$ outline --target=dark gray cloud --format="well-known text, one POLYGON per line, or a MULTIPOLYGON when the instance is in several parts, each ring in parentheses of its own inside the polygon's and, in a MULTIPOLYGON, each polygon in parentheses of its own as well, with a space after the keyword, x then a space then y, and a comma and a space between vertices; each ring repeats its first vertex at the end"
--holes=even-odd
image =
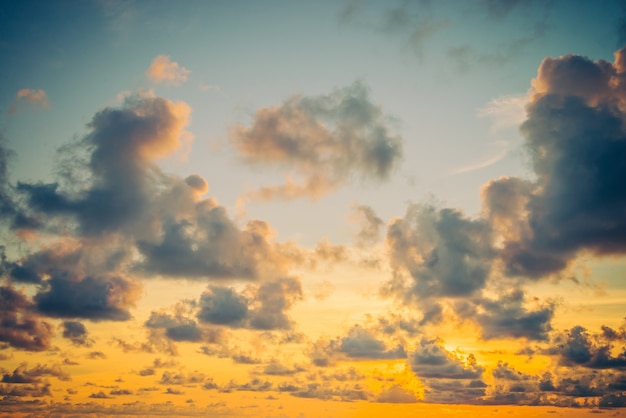
POLYGON ((308 348, 308 355, 314 365, 320 367, 326 367, 333 366, 337 361, 354 360, 399 359, 405 359, 407 355, 402 342, 387 342, 379 335, 382 334, 388 337, 392 333, 387 332, 379 326, 375 327, 365 327, 357 324, 351 327, 346 333, 346 335, 333 338, 320 338, 316 341, 312 342, 308 348))
POLYGON ((352 178, 385 180, 398 165, 402 155, 402 139, 391 134, 388 119, 382 112, 381 108, 370 101, 368 89, 363 83, 355 82, 350 86, 337 90, 326 96, 312 97, 294 96, 279 106, 263 108, 256 112, 252 126, 246 127, 239 125, 232 128, 230 132, 231 143, 244 160, 252 164, 274 165, 284 167, 302 178, 302 184, 289 180, 285 185, 260 189, 249 194, 246 198, 261 199, 281 198, 286 199, 305 197, 318 198, 352 178))
POLYGON ((303 298, 301 282, 295 278, 286 277, 262 283, 257 286, 249 286, 245 292, 239 294, 235 289, 216 286, 210 286, 207 291, 202 294, 198 302, 199 310, 196 317, 202 322, 233 327, 240 327, 261 330, 288 330, 293 327, 293 323, 288 314, 289 309, 297 302, 303 298))
POLYGON ((50 388, 52 386, 48 383, 40 383, 42 384, 6 385, 0 385, 0 396, 12 398, 13 397, 36 397, 52 396, 50 388))
POLYGON ((35 313, 35 307, 25 294, 17 290, 11 286, 0 286, 0 341, 7 344, 12 347, 29 351, 40 351, 47 350, 51 345, 51 340, 54 334, 53 328, 51 324, 43 320, 35 313))
POLYGON ((580 326, 575 326, 568 331, 566 335, 560 335, 556 341, 556 352, 559 356, 561 364, 568 366, 580 366, 592 369, 626 369, 626 349, 624 346, 626 339, 623 333, 623 329, 621 335, 616 331, 608 327, 604 327, 603 332, 595 334, 591 334, 584 328, 580 326), (614 342, 621 342, 621 352, 615 352, 614 342))
POLYGON ((489 186, 487 204, 488 210, 506 217, 502 207, 492 209, 490 205, 504 200, 506 195, 514 195, 522 211, 510 210, 509 222, 517 218, 519 230, 505 242, 501 256, 505 263, 508 274, 538 278, 564 270, 579 251, 589 251, 596 254, 623 254, 626 250, 626 194, 619 180, 626 175, 626 134, 622 104, 625 99, 624 50, 616 52, 615 62, 593 61, 585 57, 569 55, 558 58, 546 58, 540 66, 537 78, 533 79, 534 94, 527 108, 527 120, 522 124, 521 129, 537 180, 531 185, 526 184, 522 188, 511 179, 494 182, 489 186))
POLYGON ((198 342, 207 340, 212 341, 214 334, 207 329, 200 327, 196 321, 179 314, 171 315, 167 313, 159 312, 152 312, 149 319, 146 321, 145 326, 152 329, 159 329, 164 331, 166 337, 171 340, 180 342, 184 341, 191 342, 198 342))
POLYGON ((439 209, 428 205, 424 206, 412 205, 407 211, 405 217, 392 219, 388 224, 386 240, 390 253, 391 264, 400 278, 407 271, 411 277, 408 284, 398 280, 391 281, 387 286, 387 291, 408 301, 438 297, 458 297, 469 296, 483 289, 490 272, 494 254, 491 244, 491 230, 488 223, 480 219, 474 220, 464 217, 460 211, 453 209, 439 209))
POLYGON ((63 321, 62 325, 63 329, 63 338, 69 339, 73 344, 78 345, 91 345, 91 341, 88 335, 88 331, 84 324, 78 321, 63 321))
POLYGON ((476 301, 474 308, 480 311, 468 312, 458 308, 458 312, 462 315, 467 312, 481 327, 483 339, 488 339, 508 337, 513 338, 525 338, 529 340, 547 340, 551 329, 551 321, 554 315, 555 304, 549 303, 533 308, 526 307, 527 301, 523 292, 517 291, 502 295, 496 299, 482 298, 476 301))
POLYGON ((215 286, 210 286, 201 296, 199 301, 200 311, 197 318, 201 321, 215 324, 233 326, 242 326, 248 315, 248 307, 249 301, 244 296, 237 293, 234 289, 215 286))
POLYGON ((367 329, 357 325, 350 329, 347 335, 339 340, 338 350, 349 358, 360 359, 397 359, 406 358, 406 353, 403 346, 399 345, 394 348, 388 348, 386 344, 375 336, 372 332, 367 329))
POLYGON ((82 279, 76 279, 61 276, 48 279, 34 298, 38 311, 49 316, 64 318, 81 318, 93 320, 102 320, 123 321, 131 318, 129 308, 133 306, 140 288, 137 284, 121 277, 86 277, 82 279))

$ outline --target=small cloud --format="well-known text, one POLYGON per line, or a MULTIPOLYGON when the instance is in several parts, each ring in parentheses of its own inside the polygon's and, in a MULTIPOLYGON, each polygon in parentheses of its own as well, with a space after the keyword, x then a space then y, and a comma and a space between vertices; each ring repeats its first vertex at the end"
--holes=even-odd
POLYGON ((9 108, 8 113, 11 114, 17 113, 25 103, 33 107, 45 108, 49 107, 49 103, 48 98, 46 92, 42 89, 32 89, 26 88, 18 91, 15 99, 13 105, 9 108))
POLYGON ((165 55, 158 55, 152 62, 150 66, 145 73, 150 80, 155 83, 165 83, 176 86, 186 81, 188 75, 191 71, 186 68, 181 66, 176 62, 171 60, 169 56, 165 55))

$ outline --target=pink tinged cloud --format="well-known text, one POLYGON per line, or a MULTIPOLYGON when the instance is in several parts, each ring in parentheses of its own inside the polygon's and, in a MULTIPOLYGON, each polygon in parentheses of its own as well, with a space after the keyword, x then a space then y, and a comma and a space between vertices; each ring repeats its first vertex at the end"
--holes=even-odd
POLYGON ((49 103, 48 98, 46 92, 42 89, 35 89, 25 88, 18 91, 16 95, 15 99, 12 105, 7 112, 10 114, 14 114, 21 110, 24 103, 25 103, 32 107, 47 108, 49 107, 49 103))
POLYGON ((177 86, 187 81, 188 75, 191 71, 184 67, 179 65, 179 63, 172 61, 170 57, 166 55, 158 55, 152 62, 150 66, 145 73, 149 80, 158 84, 165 83, 169 85, 177 86))

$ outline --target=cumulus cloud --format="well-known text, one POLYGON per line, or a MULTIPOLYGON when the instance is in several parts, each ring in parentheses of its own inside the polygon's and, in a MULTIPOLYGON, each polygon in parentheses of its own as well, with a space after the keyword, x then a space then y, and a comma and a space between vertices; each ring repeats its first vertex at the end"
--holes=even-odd
POLYGON ((463 317, 472 318, 481 326, 482 337, 487 340, 497 338, 525 338, 529 340, 547 340, 550 332, 552 330, 551 321, 554 315, 555 304, 550 302, 541 304, 537 303, 532 307, 522 291, 517 290, 501 295, 496 298, 479 298, 473 301, 472 307, 457 307, 457 313, 463 317))
POLYGON ((387 348, 387 345, 381 340, 376 338, 371 331, 356 324, 348 333, 345 337, 341 338, 339 346, 339 351, 351 358, 360 359, 398 359, 406 357, 406 353, 401 345, 391 349, 387 348))
POLYGON ((290 179, 283 185, 263 188, 252 192, 244 198, 265 199, 279 198, 291 199, 305 196, 319 198, 354 177, 364 180, 385 180, 398 165, 402 155, 402 139, 390 133, 389 123, 381 108, 370 101, 368 89, 358 81, 350 86, 337 90, 326 96, 311 97, 297 96, 290 98, 281 105, 258 110, 250 127, 239 125, 232 127, 229 134, 231 143, 244 161, 257 165, 270 165, 286 168, 292 174, 301 177, 301 183, 290 179))
MULTIPOLYGON (((62 172, 58 181, 51 183, 18 183, 15 188, 21 204, 16 207, 13 199, 4 199, 6 210, 15 219, 20 215, 22 220, 36 219, 37 223, 21 221, 32 229, 53 233, 69 229, 76 239, 74 246, 96 248, 110 257, 97 259, 92 255, 74 255, 79 259, 91 260, 79 275, 71 268, 71 282, 58 275, 58 266, 50 260, 49 249, 43 248, 10 265, 14 281, 37 283, 50 268, 55 271, 55 279, 46 282, 52 296, 58 296, 54 289, 64 285, 74 290, 74 294, 99 284, 117 288, 125 284, 125 272, 172 277, 199 278, 233 278, 254 279, 284 275, 289 265, 298 261, 295 245, 273 243, 273 232, 267 222, 252 219, 242 228, 229 217, 225 209, 212 198, 204 196, 208 190, 208 183, 199 175, 190 175, 184 179, 163 173, 156 164, 156 160, 176 152, 191 135, 184 129, 189 120, 190 109, 185 103, 166 100, 147 93, 128 96, 120 108, 106 108, 97 113, 88 125, 89 132, 67 151, 77 158, 62 172), (103 277, 104 272, 114 277, 103 277), (139 255, 131 260, 132 253, 139 255)), ((50 307, 43 294, 40 298, 43 310, 50 307)), ((72 249, 66 257, 81 251, 72 249)))
POLYGON ((404 218, 395 218, 390 221, 387 228, 386 243, 390 253, 391 266, 396 270, 397 277, 407 272, 410 276, 408 284, 398 279, 388 283, 388 291, 407 300, 440 297, 456 297, 469 296, 483 289, 490 273, 493 256, 490 225, 482 219, 468 219, 460 211, 453 209, 439 209, 432 206, 411 205, 404 218))
POLYGON ((575 326, 564 335, 559 336, 556 341, 556 352, 559 356, 561 364, 568 366, 580 366, 592 369, 622 369, 626 368, 626 335, 623 329, 618 332, 608 327, 603 327, 603 332, 595 334, 591 334, 583 327, 579 326, 575 326), (617 347, 613 346, 615 342, 622 343, 617 347), (614 353, 618 347, 621 352, 614 353))
POLYGON ((537 180, 531 184, 511 179, 503 179, 491 183, 486 190, 488 210, 498 215, 501 223, 518 221, 517 232, 505 240, 502 255, 508 274, 538 278, 561 271, 568 266, 579 251, 587 251, 597 254, 620 254, 626 251, 626 219, 623 209, 626 205, 626 196, 618 180, 626 175, 626 169, 623 163, 626 153, 625 115, 623 111, 625 99, 624 50, 616 51, 614 62, 594 61, 582 56, 568 55, 557 58, 546 58, 539 68, 537 76, 532 82, 533 90, 531 101, 526 108, 527 118, 521 129, 537 180), (508 195, 514 197, 508 208, 501 205, 508 195))
POLYGON ((152 62, 150 66, 145 73, 149 80, 156 84, 164 83, 176 86, 187 81, 188 76, 191 71, 184 67, 179 65, 179 63, 171 60, 170 56, 166 55, 158 55, 152 62))

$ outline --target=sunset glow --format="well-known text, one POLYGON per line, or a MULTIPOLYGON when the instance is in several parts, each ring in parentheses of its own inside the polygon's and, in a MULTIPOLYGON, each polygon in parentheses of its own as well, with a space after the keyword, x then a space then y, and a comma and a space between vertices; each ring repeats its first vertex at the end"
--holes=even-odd
POLYGON ((626 8, 621 0, 311 1, 24 0, 0 7, 0 375, 0 416, 421 417, 541 417, 626 416, 626 8))

